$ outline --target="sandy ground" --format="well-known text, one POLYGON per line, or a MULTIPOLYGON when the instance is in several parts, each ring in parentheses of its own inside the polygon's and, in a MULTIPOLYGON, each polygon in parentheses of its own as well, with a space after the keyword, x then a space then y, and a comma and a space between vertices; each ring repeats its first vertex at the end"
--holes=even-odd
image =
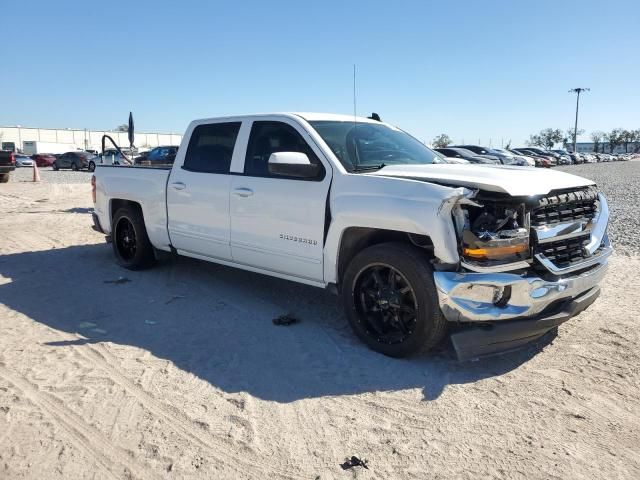
POLYGON ((395 361, 369 351, 353 337, 333 295, 318 289, 188 259, 167 260, 151 271, 128 272, 115 265, 110 247, 90 227, 90 186, 15 182, 0 187, 0 479, 304 478, 311 479, 548 478, 640 478, 640 330, 638 326, 639 256, 614 256, 601 298, 586 312, 560 327, 558 335, 537 348, 476 363, 457 363, 448 349, 429 357, 395 361), (339 464, 352 455, 367 459, 369 467, 343 471, 339 464), (302 322, 288 327, 272 325, 272 318, 285 313, 295 313, 302 322), (128 283, 104 283, 121 277, 128 283))

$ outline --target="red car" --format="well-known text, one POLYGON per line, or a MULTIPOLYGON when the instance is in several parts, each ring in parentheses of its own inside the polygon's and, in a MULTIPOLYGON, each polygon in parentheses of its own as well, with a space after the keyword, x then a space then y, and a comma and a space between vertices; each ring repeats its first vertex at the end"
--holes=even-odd
POLYGON ((56 159, 56 157, 52 154, 34 154, 31 158, 35 161, 38 167, 48 167, 52 166, 56 159))

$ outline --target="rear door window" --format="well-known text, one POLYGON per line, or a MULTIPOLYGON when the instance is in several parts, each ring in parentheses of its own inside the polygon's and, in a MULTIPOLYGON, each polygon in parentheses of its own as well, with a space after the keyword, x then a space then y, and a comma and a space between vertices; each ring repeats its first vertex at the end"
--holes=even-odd
POLYGON ((232 156, 241 122, 229 122, 227 123, 219 123, 199 125, 194 129, 190 139, 186 154, 184 163, 182 168, 188 171, 225 174, 229 172, 232 156))

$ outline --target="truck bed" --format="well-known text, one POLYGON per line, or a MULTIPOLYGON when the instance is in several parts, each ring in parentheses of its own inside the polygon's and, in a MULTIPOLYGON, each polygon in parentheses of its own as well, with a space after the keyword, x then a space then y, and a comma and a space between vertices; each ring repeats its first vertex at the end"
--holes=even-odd
POLYGON ((109 198, 114 198, 136 202, 141 205, 148 236, 152 244, 158 248, 168 248, 170 243, 167 231, 166 196, 166 187, 171 167, 127 166, 114 166, 98 165, 95 171, 96 183, 96 189, 98 193, 95 211, 98 216, 102 229, 106 234, 111 234, 111 209, 117 210, 117 205, 109 205, 109 198))

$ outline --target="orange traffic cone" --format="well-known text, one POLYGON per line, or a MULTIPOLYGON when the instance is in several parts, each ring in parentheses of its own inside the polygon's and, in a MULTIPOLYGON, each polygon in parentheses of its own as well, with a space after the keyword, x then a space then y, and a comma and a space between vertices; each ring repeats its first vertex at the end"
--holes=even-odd
POLYGON ((39 173, 39 172, 36 160, 35 162, 34 160, 33 167, 33 182, 40 182, 41 180, 39 173))

